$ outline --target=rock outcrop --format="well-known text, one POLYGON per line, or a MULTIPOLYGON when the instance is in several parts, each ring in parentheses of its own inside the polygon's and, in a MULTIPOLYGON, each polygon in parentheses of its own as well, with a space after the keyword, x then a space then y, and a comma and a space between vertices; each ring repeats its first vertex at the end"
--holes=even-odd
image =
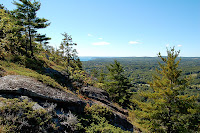
POLYGON ((109 94, 105 91, 99 88, 93 87, 94 86, 91 86, 87 87, 82 87, 80 91, 83 95, 85 95, 90 98, 92 98, 98 100, 109 100, 109 94))
POLYGON ((5 93, 21 95, 28 96, 28 97, 40 99, 45 100, 56 103, 65 105, 65 107, 67 107, 71 110, 77 111, 79 112, 83 112, 85 104, 87 104, 85 102, 74 94, 72 93, 68 93, 65 91, 50 87, 38 81, 33 78, 28 77, 19 75, 9 75, 0 78, 0 92, 1 94, 5 93))
MULTIPOLYGON (((44 103, 47 102, 56 104, 56 105, 61 108, 55 111, 57 112, 62 108, 67 109, 65 110, 70 110, 79 114, 84 113, 84 111, 85 105, 89 102, 86 100, 84 100, 80 98, 75 94, 69 91, 69 92, 55 88, 53 88, 42 83, 33 78, 28 77, 19 75, 7 75, 9 76, 0 77, 0 97, 8 97, 6 98, 12 97, 10 98, 16 97, 20 99, 24 98, 27 99, 32 99, 29 101, 33 101, 37 102, 34 106, 35 109, 45 108, 44 103)), ((114 105, 109 99, 109 94, 105 91, 101 89, 90 86, 86 87, 82 87, 80 90, 80 93, 91 99, 90 104, 98 104, 104 106, 105 106, 111 109, 115 117, 114 120, 111 120, 113 125, 120 127, 125 130, 132 130, 132 126, 127 120, 127 111, 114 105)))

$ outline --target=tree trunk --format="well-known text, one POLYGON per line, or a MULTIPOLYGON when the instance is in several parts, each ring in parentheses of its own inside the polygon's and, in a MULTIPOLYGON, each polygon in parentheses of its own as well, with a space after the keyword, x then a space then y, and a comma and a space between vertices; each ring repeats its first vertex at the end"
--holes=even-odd
MULTIPOLYGON (((26 54, 28 57, 28 39, 26 35, 26 43, 25 41, 26 45, 26 54)), ((27 36, 27 33, 26 34, 27 36)))
POLYGON ((29 25, 29 34, 30 46, 31 53, 31 57, 33 57, 33 50, 31 37, 31 29, 29 25))

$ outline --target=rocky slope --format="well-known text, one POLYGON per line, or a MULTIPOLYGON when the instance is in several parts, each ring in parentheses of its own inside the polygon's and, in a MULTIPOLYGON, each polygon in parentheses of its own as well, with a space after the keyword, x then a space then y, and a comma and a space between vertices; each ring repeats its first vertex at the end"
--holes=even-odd
POLYGON ((111 120, 113 125, 120 127, 125 130, 129 130, 129 131, 133 130, 133 126, 127 121, 127 111, 118 107, 117 107, 110 102, 108 93, 98 88, 96 88, 91 86, 85 87, 80 88, 80 93, 86 98, 79 98, 77 94, 75 94, 70 91, 66 91, 51 87, 48 86, 40 82, 33 78, 28 77, 19 75, 7 75, 9 76, 0 77, 0 97, 9 98, 30 99, 28 100, 36 102, 35 106, 36 110, 38 108, 45 108, 45 103, 51 103, 58 106, 57 107, 53 109, 59 114, 60 110, 64 109, 66 112, 71 111, 81 115, 82 114, 84 113, 84 109, 87 104, 91 105, 96 104, 103 106, 105 106, 111 109, 114 116, 115 116, 113 120, 111 120))

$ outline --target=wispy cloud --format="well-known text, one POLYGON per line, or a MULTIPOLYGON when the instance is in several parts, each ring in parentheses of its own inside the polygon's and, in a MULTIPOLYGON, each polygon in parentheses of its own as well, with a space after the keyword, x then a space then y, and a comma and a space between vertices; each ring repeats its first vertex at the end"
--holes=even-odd
POLYGON ((166 47, 169 47, 169 44, 166 44, 166 47))
POLYGON ((101 40, 104 38, 97 38, 101 40))
POLYGON ((88 34, 89 38, 90 37, 94 36, 92 34, 88 34))
POLYGON ((132 44, 139 44, 141 42, 135 41, 130 41, 127 43, 132 44))
POLYGON ((96 43, 92 43, 92 45, 109 45, 111 43, 105 42, 94 42, 96 43))
POLYGON ((176 46, 181 47, 183 46, 179 44, 179 45, 176 46))

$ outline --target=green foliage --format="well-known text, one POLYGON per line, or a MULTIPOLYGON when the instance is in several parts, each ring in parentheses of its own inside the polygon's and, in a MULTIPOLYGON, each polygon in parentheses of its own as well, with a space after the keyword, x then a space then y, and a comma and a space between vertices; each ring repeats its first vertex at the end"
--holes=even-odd
POLYGON ((131 85, 128 80, 123 74, 123 68, 120 63, 115 60, 114 63, 115 64, 109 64, 111 65, 107 67, 109 71, 108 78, 108 82, 106 84, 108 85, 107 90, 110 95, 110 96, 113 100, 114 101, 125 107, 127 107, 129 102, 129 97, 130 99, 131 94, 129 90, 129 89, 131 86, 131 85))
POLYGON ((5 68, 4 67, 0 65, 0 77, 4 76, 6 72, 5 68))
POLYGON ((65 62, 66 60, 67 65, 66 63, 67 70, 70 65, 71 67, 70 60, 71 60, 75 61, 77 57, 77 54, 76 49, 73 49, 73 45, 74 46, 78 44, 72 42, 72 37, 66 33, 62 34, 64 36, 64 38, 60 46, 61 53, 61 57, 62 57, 65 62))
POLYGON ((86 128, 86 133, 129 133, 129 131, 125 131, 121 129, 118 127, 116 127, 108 123, 108 121, 102 120, 101 119, 100 124, 99 122, 96 126, 93 122, 90 127, 86 128))
POLYGON ((80 70, 73 70, 75 71, 71 70, 70 69, 70 73, 71 77, 69 77, 75 81, 82 82, 84 81, 86 77, 86 73, 84 71, 80 70))
MULTIPOLYGON (((91 69, 95 69, 100 72, 102 69, 103 71, 103 73, 108 74, 109 71, 107 70, 106 66, 108 65, 115 60, 119 61, 122 66, 124 66, 124 75, 128 78, 131 83, 135 85, 142 84, 148 84, 149 80, 150 82, 154 79, 152 79, 152 75, 155 74, 156 71, 157 70, 155 69, 159 67, 158 60, 160 63, 161 59, 157 57, 127 57, 109 58, 104 57, 100 58, 96 58, 92 60, 81 62, 83 63, 83 67, 86 72, 91 73, 91 69)), ((182 57, 179 66, 180 69, 182 69, 181 77, 185 76, 186 75, 190 76, 189 75, 193 74, 191 84, 196 84, 194 85, 200 84, 199 76, 200 74, 200 58, 198 57, 182 57)), ((180 57, 176 58, 179 59, 179 58, 180 57)))
POLYGON ((56 130, 56 126, 53 122, 52 117, 46 110, 42 109, 34 110, 33 107, 35 103, 31 102, 27 102, 29 101, 27 100, 20 101, 19 99, 5 99, 1 98, 0 101, 1 101, 0 112, 0 124, 4 129, 5 132, 51 132, 55 130, 56 130))
MULTIPOLYGON (((40 43, 41 46, 43 41, 44 43, 43 42, 44 47, 47 47, 46 44, 49 42, 46 42, 52 38, 46 37, 46 33, 45 35, 42 35, 38 34, 35 39, 35 41, 36 41, 40 43)), ((44 48, 46 49, 48 48, 44 48)))
MULTIPOLYGON (((160 67, 159 66, 158 61, 162 61, 160 58, 156 57, 125 57, 109 58, 104 57, 100 58, 96 58, 92 60, 81 62, 83 63, 83 67, 86 72, 90 74, 92 69, 95 69, 100 73, 98 79, 97 83, 95 83, 95 86, 100 88, 105 89, 106 76, 109 72, 106 67, 108 65, 115 59, 119 61, 122 65, 124 70, 123 74, 127 77, 132 86, 130 89, 131 92, 135 92, 134 97, 140 97, 144 100, 147 98, 143 97, 142 98, 138 93, 140 92, 150 90, 151 90, 148 83, 153 81, 152 75, 156 73, 156 68, 160 67)), ((180 93, 191 95, 196 95, 200 93, 200 85, 199 87, 200 81, 200 58, 198 57, 182 57, 178 67, 178 68, 183 70, 182 71, 180 78, 187 77, 191 77, 189 86, 186 86, 186 89, 180 93)), ((198 96, 198 100, 200 103, 200 96, 198 96)), ((130 103, 134 105, 135 107, 135 103, 130 103)), ((179 57, 176 58, 179 59, 179 57)))
POLYGON ((99 75, 98 76, 98 72, 95 68, 91 70, 91 76, 95 77, 96 79, 99 75))
POLYGON ((138 125, 143 131, 158 132, 168 132, 166 133, 175 132, 194 132, 199 130, 199 109, 200 111, 199 105, 197 102, 197 96, 192 96, 184 95, 181 93, 188 85, 188 79, 184 78, 180 78, 181 71, 178 67, 180 60, 176 61, 180 51, 175 51, 173 47, 172 49, 167 51, 167 58, 162 57, 159 52, 159 56, 164 63, 159 63, 160 67, 157 71, 158 75, 155 75, 152 83, 151 84, 152 89, 153 87, 153 92, 141 92, 140 95, 147 98, 146 102, 139 101, 135 101, 138 106, 138 109, 132 111, 131 115, 133 124, 138 125))
POLYGON ((22 44, 24 38, 20 33, 23 28, 22 26, 17 25, 16 20, 16 18, 12 15, 4 10, 5 9, 0 9, 0 20, 1 18, 0 25, 0 29, 2 36, 1 34, 0 41, 0 59, 4 59, 6 56, 10 56, 12 54, 18 54, 22 51, 23 47, 22 49, 23 42, 22 44))
POLYGON ((90 133, 128 133, 128 131, 125 131, 120 128, 114 126, 110 123, 114 118, 114 116, 111 110, 106 107, 98 105, 93 105, 90 107, 86 107, 85 110, 85 116, 82 116, 81 120, 82 126, 82 130, 79 131, 90 133))
MULTIPOLYGON (((28 35, 30 46, 31 56, 33 56, 33 47, 32 38, 34 38, 36 32, 38 32, 35 30, 42 28, 46 28, 51 23, 47 23, 48 20, 46 19, 37 17, 37 13, 36 13, 40 8, 41 5, 39 1, 35 1, 35 0, 33 2, 30 0, 18 0, 21 2, 16 2, 15 0, 13 4, 17 6, 17 9, 13 11, 17 19, 18 24, 24 27, 25 28, 24 33, 27 37, 28 35)), ((26 53, 27 51, 27 47, 28 47, 26 43, 26 53)))
POLYGON ((99 81, 99 83, 104 83, 105 77, 106 74, 103 72, 103 69, 101 69, 98 79, 99 81))
MULTIPOLYGON (((77 44, 72 43, 72 38, 65 33, 60 49, 56 50, 52 47, 46 45, 49 38, 44 35, 36 34, 38 28, 44 28, 48 26, 47 20, 42 18, 38 18, 36 13, 40 8, 40 2, 28 0, 19 0, 19 2, 13 1, 18 8, 11 13, 2 9, 0 15, 1 20, 0 23, 0 59, 5 59, 0 61, 0 76, 11 75, 22 75, 34 78, 49 86, 62 89, 67 91, 65 86, 69 82, 77 81, 83 85, 92 85, 95 83, 92 79, 86 72, 82 70, 82 63, 78 57, 76 49, 71 48, 77 44), (68 81, 64 81, 66 84, 62 83, 62 87, 58 79, 62 72, 66 75, 66 70, 70 76, 68 81), (31 46, 27 46, 29 42, 31 46), (41 43, 39 45, 35 42, 41 43), (35 53, 33 57, 33 52, 35 53)), ((76 116, 71 114, 65 115, 65 113, 55 116, 44 109, 34 110, 33 107, 36 103, 25 101, 21 101, 17 99, 6 100, 0 99, 0 132, 57 132, 61 129, 56 130, 56 126, 53 121, 55 118, 59 126, 65 130, 74 131, 79 130, 75 128, 79 125, 80 131, 89 132, 124 132, 123 130, 110 124, 114 118, 112 111, 105 107, 94 105, 87 109, 85 116, 80 119, 82 120, 79 124, 76 116)))
POLYGON ((94 104, 95 105, 93 105, 90 107, 86 108, 86 110, 89 114, 93 115, 97 115, 101 117, 104 117, 108 120, 112 119, 114 117, 111 110, 106 107, 94 104))

